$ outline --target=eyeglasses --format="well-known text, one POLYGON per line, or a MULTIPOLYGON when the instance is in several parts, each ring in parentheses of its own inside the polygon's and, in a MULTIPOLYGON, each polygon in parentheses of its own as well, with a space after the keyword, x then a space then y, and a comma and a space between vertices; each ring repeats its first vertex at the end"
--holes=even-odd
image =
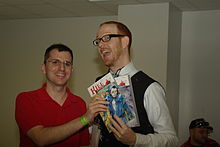
POLYGON ((62 64, 66 67, 72 67, 72 62, 67 61, 61 62, 60 60, 56 59, 51 59, 53 60, 48 60, 48 62, 49 62, 54 66, 60 66, 62 64))
POLYGON ((127 35, 115 34, 108 34, 101 37, 102 38, 97 38, 93 41, 93 45, 98 46, 100 42, 101 41, 106 42, 110 41, 112 37, 123 37, 127 35))

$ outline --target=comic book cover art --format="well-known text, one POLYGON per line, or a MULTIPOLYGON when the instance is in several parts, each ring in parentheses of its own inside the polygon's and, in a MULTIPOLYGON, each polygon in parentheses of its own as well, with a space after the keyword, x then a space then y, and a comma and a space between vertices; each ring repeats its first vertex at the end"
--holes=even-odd
POLYGON ((88 89, 89 92, 91 97, 100 96, 106 99, 106 100, 111 103, 107 105, 109 109, 105 112, 100 112, 100 116, 101 116, 103 121, 107 128, 109 132, 111 132, 110 128, 107 127, 111 123, 109 119, 109 118, 113 118, 114 113, 115 114, 121 118, 125 124, 129 127, 134 127, 139 126, 139 121, 135 103, 133 95, 133 89, 130 80, 131 79, 127 76, 121 76, 114 79, 110 73, 109 73, 101 79, 90 86, 88 89))
POLYGON ((127 120, 126 124, 127 124, 128 127, 135 127, 140 126, 138 115, 137 111, 134 97, 133 92, 132 84, 129 76, 127 75, 123 76, 120 76, 115 78, 115 80, 119 88, 119 93, 121 93, 121 96, 122 94, 130 110, 130 113, 132 113, 132 119, 127 120))
MULTIPOLYGON (((106 100, 111 103, 107 105, 108 107, 108 108, 107 112, 103 112, 100 114, 106 126, 111 123, 109 119, 109 118, 113 118, 114 113, 115 114, 121 118, 123 122, 127 124, 127 122, 128 122, 135 118, 135 116, 131 109, 127 103, 124 95, 120 93, 119 87, 116 82, 112 82, 105 86, 100 90, 99 90, 97 95, 102 97, 106 99, 106 100)), ((109 132, 111 131, 108 127, 106 128, 110 131, 109 132)))
MULTIPOLYGON (((104 98, 105 98, 106 93, 103 89, 102 91, 103 88, 111 83, 115 82, 115 81, 112 75, 110 74, 112 73, 109 73, 107 74, 103 77, 94 83, 90 86, 88 87, 88 91, 90 95, 92 98, 96 96, 100 96, 104 98)), ((110 120, 108 119, 112 117, 109 110, 105 111, 107 112, 100 112, 100 117, 101 115, 102 119, 106 126, 109 132, 111 132, 110 128, 107 127, 107 124, 111 124, 110 120)))
MULTIPOLYGON (((108 126, 108 124, 111 125, 111 121, 108 119, 112 118, 112 116, 110 112, 110 108, 109 110, 108 108, 106 112, 101 112, 99 113, 108 131, 111 132, 111 130, 108 126)), ((109 95, 108 89, 107 91, 106 88, 107 87, 112 84, 110 83, 106 85, 101 89, 100 89, 96 95, 93 96, 95 97, 96 96, 100 96, 106 99, 106 96, 109 95)))

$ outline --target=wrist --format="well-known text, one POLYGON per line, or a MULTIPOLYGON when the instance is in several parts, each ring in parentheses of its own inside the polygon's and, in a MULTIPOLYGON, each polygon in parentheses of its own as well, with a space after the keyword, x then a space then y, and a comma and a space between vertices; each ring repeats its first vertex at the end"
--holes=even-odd
POLYGON ((84 127, 85 126, 89 124, 90 123, 86 120, 85 116, 80 116, 80 120, 84 127))
POLYGON ((134 136, 130 144, 130 146, 134 146, 136 143, 136 136, 137 138, 136 133, 134 133, 134 136))

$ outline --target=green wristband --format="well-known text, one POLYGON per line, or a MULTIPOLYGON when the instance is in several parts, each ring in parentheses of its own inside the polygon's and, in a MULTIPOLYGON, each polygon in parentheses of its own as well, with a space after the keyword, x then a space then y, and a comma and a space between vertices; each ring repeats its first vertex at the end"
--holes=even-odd
POLYGON ((88 122, 83 115, 82 117, 81 115, 80 119, 82 123, 84 126, 88 124, 88 122))

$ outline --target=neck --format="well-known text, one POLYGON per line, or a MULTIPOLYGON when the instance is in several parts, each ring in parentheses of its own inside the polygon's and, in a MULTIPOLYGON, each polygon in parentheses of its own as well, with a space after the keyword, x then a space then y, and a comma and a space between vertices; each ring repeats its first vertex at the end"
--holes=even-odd
POLYGON ((65 87, 63 86, 49 86, 51 85, 47 83, 46 90, 50 97, 59 104, 62 105, 66 99, 67 98, 66 85, 65 87))
POLYGON ((110 71, 114 73, 116 73, 124 67, 125 66, 119 66, 121 67, 113 68, 110 67, 110 71))
POLYGON ((109 67, 110 71, 113 71, 111 72, 115 73, 120 69, 124 67, 131 62, 130 58, 126 58, 125 60, 117 60, 117 62, 113 65, 109 67))

